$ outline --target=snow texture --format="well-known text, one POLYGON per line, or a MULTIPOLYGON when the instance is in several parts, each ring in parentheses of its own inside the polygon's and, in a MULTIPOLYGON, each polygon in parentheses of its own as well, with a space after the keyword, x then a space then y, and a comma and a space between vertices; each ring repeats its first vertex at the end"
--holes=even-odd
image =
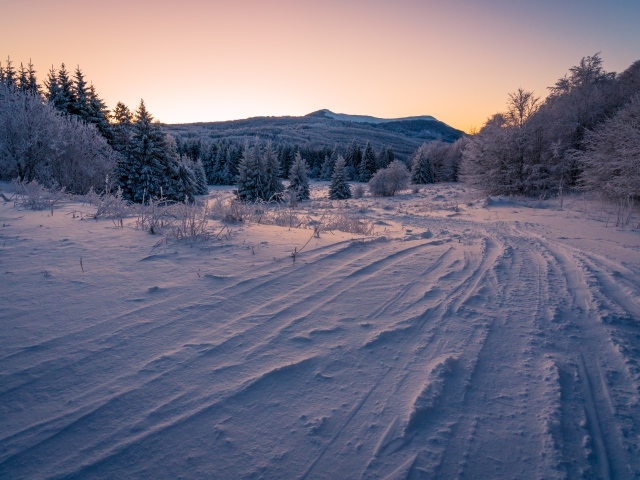
POLYGON ((109 220, 92 220, 93 207, 69 202, 50 211, 19 210, 10 202, 0 202, 0 346, 0 479, 68 478, 258 478, 281 479, 392 478, 639 478, 640 470, 640 231, 607 225, 608 208, 586 198, 565 198, 562 211, 558 202, 493 198, 483 202, 477 191, 451 184, 429 185, 416 194, 337 201, 327 200, 327 183, 314 183, 307 213, 315 218, 339 205, 374 222, 377 234, 371 237, 324 231, 317 239, 311 230, 256 224, 228 224, 224 234, 193 243, 172 241, 133 228, 133 219, 121 229, 109 220))

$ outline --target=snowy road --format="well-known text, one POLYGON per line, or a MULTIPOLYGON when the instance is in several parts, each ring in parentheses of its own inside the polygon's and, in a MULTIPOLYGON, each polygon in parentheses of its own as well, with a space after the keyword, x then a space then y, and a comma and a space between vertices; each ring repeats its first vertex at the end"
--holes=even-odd
POLYGON ((629 259, 640 253, 638 231, 579 240, 559 235, 560 228, 603 229, 603 225, 581 219, 542 223, 523 211, 503 221, 486 208, 455 218, 428 216, 412 218, 380 207, 376 215, 416 232, 429 229, 430 235, 386 235, 362 240, 326 235, 310 244, 294 263, 283 254, 289 232, 277 227, 244 228, 227 244, 207 249, 177 243, 154 248, 157 239, 142 232, 37 212, 16 211, 4 204, 0 270, 4 278, 0 299, 0 478, 445 478, 639 478, 640 470, 640 268, 629 259), (84 274, 76 263, 82 255, 84 274))

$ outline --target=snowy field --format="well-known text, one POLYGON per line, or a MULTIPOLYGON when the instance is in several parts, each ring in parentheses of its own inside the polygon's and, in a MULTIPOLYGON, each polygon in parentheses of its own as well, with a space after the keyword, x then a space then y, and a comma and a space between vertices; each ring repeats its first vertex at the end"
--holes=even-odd
POLYGON ((312 230, 251 223, 209 222, 213 237, 197 241, 178 241, 134 228, 135 218, 125 219, 123 229, 111 220, 92 220, 95 207, 79 203, 63 203, 52 212, 16 209, 11 201, 0 205, 0 479, 79 478, 325 479, 502 478, 640 478, 640 234, 638 213, 627 228, 616 228, 616 210, 580 197, 542 201, 490 198, 460 185, 429 185, 416 194, 333 202, 324 199, 327 184, 314 184, 313 200, 301 205, 299 214, 320 217, 342 203, 346 212, 369 220, 375 229, 371 236, 324 230, 317 239, 312 230))

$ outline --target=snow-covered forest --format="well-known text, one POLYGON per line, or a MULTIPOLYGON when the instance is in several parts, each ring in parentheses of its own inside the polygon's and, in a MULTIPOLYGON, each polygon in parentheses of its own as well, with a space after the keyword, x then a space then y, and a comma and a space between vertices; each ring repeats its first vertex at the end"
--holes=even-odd
POLYGON ((15 69, 10 60, 0 65, 0 268, 0 478, 394 478, 639 478, 640 467, 640 61, 621 73, 605 72, 598 54, 584 58, 541 97, 522 88, 507 95, 506 111, 492 115, 480 131, 458 139, 426 141, 406 159, 397 157, 392 147, 363 138, 336 145, 281 143, 247 132, 244 138, 205 139, 170 135, 141 101, 134 112, 119 102, 111 112, 80 69, 52 68, 41 85, 32 64, 15 69))

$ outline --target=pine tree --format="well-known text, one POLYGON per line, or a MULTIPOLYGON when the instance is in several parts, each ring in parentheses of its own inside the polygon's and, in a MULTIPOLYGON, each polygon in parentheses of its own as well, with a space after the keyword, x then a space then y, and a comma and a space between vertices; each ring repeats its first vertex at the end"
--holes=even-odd
POLYGON ((13 67, 11 62, 10 57, 7 57, 6 66, 4 69, 4 75, 3 82, 7 88, 15 88, 17 79, 16 78, 16 73, 13 67))
POLYGON ((104 138, 113 146, 114 144, 114 133, 111 125, 109 122, 109 112, 104 101, 100 98, 96 92, 93 84, 91 84, 88 91, 88 116, 86 121, 95 125, 104 138))
POLYGON ((59 97, 60 93, 60 88, 58 83, 58 79, 57 72, 53 66, 49 70, 47 78, 44 83, 47 90, 45 94, 46 100, 51 103, 55 106, 55 99, 59 97))
POLYGON ((322 166, 320 176, 321 180, 330 180, 332 176, 333 170, 338 157, 338 147, 335 145, 330 156, 325 156, 325 160, 322 166))
POLYGON ((429 146, 425 143, 417 150, 413 157, 411 173, 411 183, 416 184, 426 184, 434 182, 433 170, 429 153, 429 146))
POLYGON ((153 118, 146 108, 143 100, 136 112, 132 129, 131 146, 128 157, 119 166, 119 180, 123 190, 123 197, 136 202, 146 202, 153 198, 164 198, 168 200, 183 201, 192 188, 193 174, 189 177, 188 172, 181 168, 174 147, 157 124, 153 123, 153 118))
POLYGON ((337 200, 351 198, 351 192, 349 184, 347 182, 347 171, 345 159, 340 155, 337 160, 334 169, 329 190, 329 198, 337 200))
POLYGON ((261 167, 261 162, 259 146, 257 139, 253 147, 249 147, 248 140, 245 146, 243 156, 239 164, 237 180, 237 194, 239 199, 252 202, 262 198, 261 195, 264 189, 263 185, 264 181, 264 173, 261 167))
POLYGON ((239 172, 239 165, 244 153, 243 146, 235 144, 230 144, 229 148, 228 148, 225 162, 221 177, 222 177, 222 184, 227 185, 232 185, 236 183, 239 172))
POLYGON ((20 91, 25 92, 27 92, 29 88, 28 72, 24 67, 22 63, 21 62, 20 66, 18 78, 17 83, 17 87, 20 91))
POLYGON ((41 89, 37 82, 36 76, 36 72, 32 63, 30 59, 28 66, 27 75, 28 73, 28 84, 27 91, 32 94, 37 95, 41 95, 41 89))
POLYGON ((79 66, 78 65, 74 73, 73 88, 72 86, 73 98, 72 103, 69 108, 69 113, 77 116, 87 123, 91 123, 89 120, 90 113, 89 112, 89 96, 87 87, 87 83, 79 66))
POLYGON ((279 177, 280 175, 280 164, 277 156, 273 149, 271 141, 268 141, 265 149, 262 162, 263 166, 264 178, 263 190, 261 196, 262 199, 266 201, 273 200, 279 201, 284 191, 284 187, 279 177))
POLYGON ((198 159, 196 162, 192 163, 191 167, 195 177, 196 185, 196 195, 208 195, 208 187, 206 174, 201 160, 198 159))
POLYGON ((133 116, 128 107, 123 102, 118 102, 111 116, 113 123, 111 128, 113 136, 113 148, 128 158, 131 144, 132 127, 133 116))
POLYGON ((360 164, 362 160, 362 152, 355 139, 354 139, 348 148, 346 153, 345 160, 349 179, 354 180, 358 179, 358 171, 360 164))
POLYGON ((378 157, 377 165, 378 169, 382 169, 387 167, 395 160, 395 156, 392 147, 388 146, 383 146, 378 157))
POLYGON ((295 158, 293 165, 291 166, 289 178, 290 182, 287 189, 291 194, 295 195, 296 199, 301 201, 310 199, 310 193, 309 182, 307 173, 308 169, 306 163, 302 158, 299 152, 297 152, 295 158))
POLYGON ((60 69, 57 73, 57 88, 58 86, 57 95, 53 98, 49 100, 53 103, 54 107, 64 114, 69 114, 73 113, 73 107, 75 103, 74 88, 73 83, 67 71, 64 63, 62 63, 60 69))
POLYGON ((372 146, 368 140, 359 166, 359 178, 361 182, 368 182, 375 173, 377 168, 377 164, 375 154, 372 146))

